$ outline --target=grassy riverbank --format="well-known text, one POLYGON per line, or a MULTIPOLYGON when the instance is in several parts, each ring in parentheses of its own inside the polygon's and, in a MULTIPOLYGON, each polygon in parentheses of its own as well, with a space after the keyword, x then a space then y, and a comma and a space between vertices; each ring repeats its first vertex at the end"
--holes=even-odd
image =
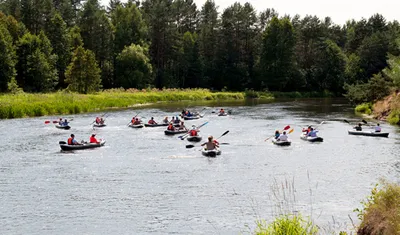
POLYGON ((44 94, 21 93, 17 94, 4 94, 0 95, 0 119, 29 117, 49 115, 69 114, 73 114, 105 110, 113 108, 123 108, 132 107, 140 105, 159 102, 182 101, 197 101, 204 100, 208 101, 217 100, 227 101, 232 100, 242 100, 248 98, 270 99, 279 98, 303 98, 326 97, 332 97, 332 93, 326 92, 319 93, 317 92, 309 92, 305 93, 297 92, 258 92, 254 91, 236 92, 213 92, 207 89, 162 89, 164 90, 150 89, 139 90, 133 89, 126 90, 120 89, 114 89, 86 95, 67 92, 59 92, 44 94))
POLYGON ((132 107, 143 104, 160 102, 175 101, 190 100, 194 101, 199 100, 240 100, 245 99, 245 94, 241 92, 211 92, 205 89, 177 90, 179 89, 151 90, 137 90, 131 89, 126 91, 117 89, 113 89, 93 94, 86 95, 66 92, 60 92, 45 94, 36 94, 22 93, 13 95, 7 94, 0 95, 0 119, 28 117, 49 115, 62 114, 72 114, 104 110, 112 108, 123 108, 132 107))

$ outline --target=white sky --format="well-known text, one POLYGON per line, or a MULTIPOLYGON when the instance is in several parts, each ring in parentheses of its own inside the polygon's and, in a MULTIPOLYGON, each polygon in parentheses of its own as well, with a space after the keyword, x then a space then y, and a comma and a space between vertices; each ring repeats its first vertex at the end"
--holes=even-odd
MULTIPOLYGON (((346 21, 350 19, 360 20, 362 17, 367 18, 376 13, 382 14, 388 21, 396 20, 400 21, 400 0, 321 0, 244 0, 215 0, 217 6, 219 6, 219 11, 221 12, 235 2, 239 2, 243 3, 248 2, 252 4, 255 9, 259 12, 269 8, 274 8, 279 14, 281 16, 288 14, 292 16, 299 13, 303 18, 306 14, 315 15, 322 19, 327 16, 331 17, 334 23, 339 24, 345 24, 346 21)), ((200 10, 205 1, 206 0, 194 0, 199 10, 200 10)), ((100 0, 103 5, 108 5, 109 0, 100 0)))

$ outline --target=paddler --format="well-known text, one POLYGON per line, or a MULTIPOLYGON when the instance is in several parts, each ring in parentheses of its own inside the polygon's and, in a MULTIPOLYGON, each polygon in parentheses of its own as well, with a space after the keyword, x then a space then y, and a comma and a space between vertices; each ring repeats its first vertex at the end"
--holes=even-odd
POLYGON ((274 138, 277 139, 279 138, 280 134, 279 130, 276 130, 275 133, 274 138))
POLYGON ((284 132, 276 139, 279 141, 287 141, 288 140, 288 136, 286 135, 286 131, 282 131, 284 132))
POLYGON ((374 127, 376 133, 377 132, 381 132, 381 128, 379 123, 376 123, 378 124, 374 127))
POLYGON ((209 136, 208 138, 208 142, 202 144, 201 146, 205 146, 206 144, 206 148, 204 149, 209 150, 213 150, 219 147, 218 142, 217 142, 213 140, 213 136, 209 136))
POLYGON ((198 136, 198 134, 199 130, 197 129, 195 125, 193 125, 192 128, 193 129, 189 131, 189 135, 192 136, 198 136))
POLYGON ((90 141, 88 142, 98 144, 101 142, 99 141, 95 138, 96 134, 94 133, 93 133, 90 138, 90 141))
POLYGON ((154 121, 154 117, 150 117, 152 118, 148 121, 148 124, 153 125, 154 125, 158 124, 154 121))
POLYGON ((358 123, 358 126, 356 126, 353 128, 357 131, 362 131, 362 123, 358 123))
POLYGON ((175 128, 172 123, 169 123, 168 128, 167 126, 167 130, 171 131, 175 131, 175 128))
POLYGON ((70 145, 83 145, 79 143, 78 143, 74 137, 75 137, 74 134, 71 134, 70 138, 67 140, 67 144, 70 145))
POLYGON ((179 130, 187 130, 187 128, 185 126, 183 121, 181 121, 179 126, 179 130))
POLYGON ((164 125, 165 124, 168 124, 169 122, 167 115, 163 120, 164 125))

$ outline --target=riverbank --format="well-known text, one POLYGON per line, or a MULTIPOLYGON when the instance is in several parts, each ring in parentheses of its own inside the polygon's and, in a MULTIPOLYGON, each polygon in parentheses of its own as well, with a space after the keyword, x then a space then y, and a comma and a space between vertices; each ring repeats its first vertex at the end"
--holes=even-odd
POLYGON ((400 125, 400 92, 395 92, 381 100, 374 103, 366 103, 358 105, 355 109, 356 112, 368 115, 378 120, 387 121, 391 124, 396 125, 400 125))
POLYGON ((112 89, 88 95, 67 92, 63 91, 53 93, 43 94, 20 93, 18 94, 4 94, 0 95, 0 119, 4 119, 30 117, 50 115, 75 114, 121 108, 137 107, 138 106, 160 102, 193 101, 198 101, 202 100, 209 101, 218 100, 222 101, 237 100, 243 100, 247 98, 267 99, 282 98, 303 98, 326 97, 334 96, 328 92, 309 92, 305 93, 295 92, 258 92, 254 91, 236 92, 213 92, 207 89, 165 89, 161 90, 153 89, 142 89, 144 90, 130 89, 126 90, 122 89, 112 89))

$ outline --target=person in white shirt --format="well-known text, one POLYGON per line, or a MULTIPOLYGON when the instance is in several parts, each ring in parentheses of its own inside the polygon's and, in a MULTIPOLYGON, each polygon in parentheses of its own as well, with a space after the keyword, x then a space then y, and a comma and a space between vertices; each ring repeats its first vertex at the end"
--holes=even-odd
POLYGON ((285 131, 276 139, 279 141, 288 141, 288 136, 286 135, 286 131, 285 131))
POLYGON ((375 132, 381 132, 381 128, 379 123, 378 122, 376 127, 375 125, 375 132))

